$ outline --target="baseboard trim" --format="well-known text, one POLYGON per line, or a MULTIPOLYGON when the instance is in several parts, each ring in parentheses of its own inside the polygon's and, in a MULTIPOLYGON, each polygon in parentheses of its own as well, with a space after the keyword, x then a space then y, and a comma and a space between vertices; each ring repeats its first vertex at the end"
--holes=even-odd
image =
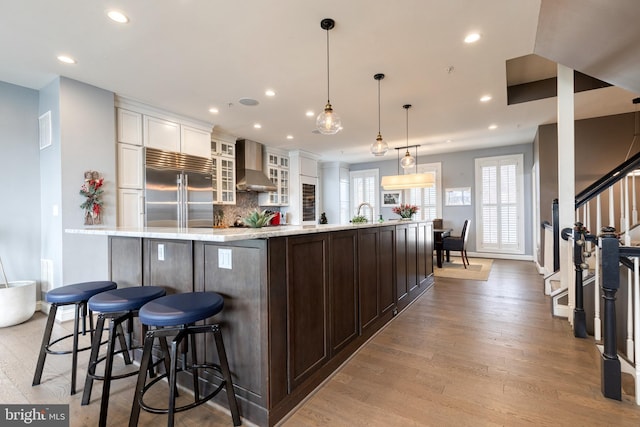
POLYGON ((534 261, 533 255, 517 254, 491 253, 483 252, 468 252, 467 254, 469 257, 482 258, 500 259, 513 260, 530 261, 534 261))

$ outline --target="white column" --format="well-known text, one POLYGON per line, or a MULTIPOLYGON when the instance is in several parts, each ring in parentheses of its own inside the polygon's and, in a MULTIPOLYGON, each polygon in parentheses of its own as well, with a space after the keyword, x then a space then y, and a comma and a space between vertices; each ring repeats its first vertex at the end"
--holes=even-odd
MULTIPOLYGON (((574 123, 574 71, 558 63, 557 77, 558 155, 558 190, 559 212, 559 225, 561 230, 567 227, 573 227, 575 222, 575 167, 574 144, 575 140, 574 123)), ((569 242, 560 239, 560 257, 561 283, 563 287, 567 287, 569 292, 569 309, 572 313, 575 304, 574 271, 570 254, 569 242)), ((568 317, 572 323, 572 314, 568 317)))

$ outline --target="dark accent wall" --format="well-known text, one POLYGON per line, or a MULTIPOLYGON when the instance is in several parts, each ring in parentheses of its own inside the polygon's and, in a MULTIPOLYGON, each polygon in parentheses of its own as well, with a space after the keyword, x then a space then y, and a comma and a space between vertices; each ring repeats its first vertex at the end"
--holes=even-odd
MULTIPOLYGON (((576 192, 580 192, 597 179, 623 162, 627 158, 640 151, 640 138, 632 145, 635 130, 634 123, 634 112, 616 115, 575 121, 575 184, 576 192)), ((540 181, 540 198, 539 215, 541 222, 547 221, 551 222, 551 206, 553 199, 558 198, 558 155, 557 124, 539 126, 536 141, 538 150, 540 181)), ((603 209, 603 223, 608 220, 608 209, 603 209)), ((608 194, 602 196, 603 206, 608 206, 608 194)), ((543 260, 539 259, 541 265, 543 260)))

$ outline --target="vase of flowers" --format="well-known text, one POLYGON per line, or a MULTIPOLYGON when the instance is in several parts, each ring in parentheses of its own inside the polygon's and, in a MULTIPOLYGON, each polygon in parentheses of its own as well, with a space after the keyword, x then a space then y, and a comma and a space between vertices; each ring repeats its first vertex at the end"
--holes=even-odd
POLYGON ((408 220, 410 220, 415 213, 418 212, 419 208, 415 205, 407 204, 400 204, 400 205, 392 208, 392 211, 397 214, 400 215, 401 219, 408 220))
POLYGON ((85 181, 80 190, 79 194, 85 197, 84 201, 80 206, 85 212, 85 225, 94 225, 102 223, 102 204, 103 206, 102 195, 104 190, 102 188, 104 179, 100 177, 99 172, 93 171, 87 171, 85 174, 85 181))

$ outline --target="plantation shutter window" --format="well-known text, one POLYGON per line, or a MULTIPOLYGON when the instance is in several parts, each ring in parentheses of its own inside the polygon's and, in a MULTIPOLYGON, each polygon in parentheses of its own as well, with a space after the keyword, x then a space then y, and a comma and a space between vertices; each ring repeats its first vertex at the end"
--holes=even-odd
POLYGON ((373 213, 370 212, 368 207, 364 206, 361 210, 360 214, 365 216, 370 219, 372 214, 374 221, 378 218, 379 212, 379 174, 378 169, 372 169, 370 170, 354 171, 350 172, 351 192, 351 213, 350 219, 357 214, 358 206, 362 203, 369 203, 373 209, 373 213))
POLYGON ((476 177, 478 182, 476 200, 478 200, 477 211, 478 221, 476 226, 477 232, 476 250, 480 251, 500 253, 524 253, 523 174, 523 155, 515 155, 476 159, 476 177))

